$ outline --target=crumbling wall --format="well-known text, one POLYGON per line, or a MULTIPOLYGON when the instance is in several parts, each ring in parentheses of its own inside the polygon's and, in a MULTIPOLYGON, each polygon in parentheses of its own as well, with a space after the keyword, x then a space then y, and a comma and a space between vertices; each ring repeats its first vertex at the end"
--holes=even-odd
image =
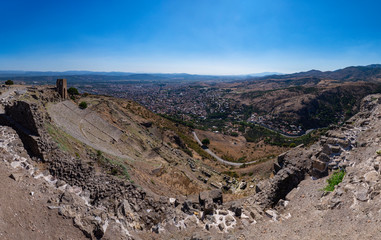
POLYGON ((42 113, 38 111, 38 104, 34 103, 30 103, 23 101, 16 101, 11 104, 5 106, 5 114, 3 118, 7 123, 7 124, 15 129, 22 140, 24 145, 30 156, 38 158, 42 160, 46 160, 46 153, 49 149, 58 147, 54 142, 47 141, 41 140, 45 138, 49 138, 48 134, 44 131, 43 127, 44 117, 42 113))
POLYGON ((284 199, 288 193, 300 183, 310 171, 312 150, 313 147, 308 148, 308 149, 301 145, 293 149, 292 149, 285 153, 280 155, 277 160, 274 164, 274 177, 263 182, 256 187, 257 194, 253 196, 254 202, 260 205, 264 208, 272 207, 276 205, 280 199, 284 199))
POLYGON ((11 117, 14 122, 18 124, 22 127, 25 128, 24 131, 27 132, 32 135, 39 136, 39 132, 38 130, 41 124, 37 124, 37 123, 41 123, 37 120, 41 120, 38 116, 34 116, 36 111, 38 107, 37 104, 30 104, 26 102, 22 101, 17 101, 10 105, 6 105, 5 108, 5 114, 10 117, 11 117))

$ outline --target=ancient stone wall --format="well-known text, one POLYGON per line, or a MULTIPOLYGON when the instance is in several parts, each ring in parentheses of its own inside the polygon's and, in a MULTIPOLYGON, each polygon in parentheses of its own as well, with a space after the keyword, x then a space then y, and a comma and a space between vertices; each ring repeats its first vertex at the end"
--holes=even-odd
POLYGON ((36 104, 30 104, 23 101, 17 101, 10 105, 6 105, 5 108, 5 114, 10 117, 11 117, 14 122, 20 125, 24 128, 25 128, 24 131, 28 131, 32 135, 39 136, 39 133, 38 128, 40 124, 37 124, 39 119, 39 117, 32 115, 36 112, 37 108, 38 108, 36 104))
POLYGON ((67 80, 65 79, 57 79, 56 84, 57 92, 60 94, 63 99, 67 99, 68 98, 67 87, 67 80))

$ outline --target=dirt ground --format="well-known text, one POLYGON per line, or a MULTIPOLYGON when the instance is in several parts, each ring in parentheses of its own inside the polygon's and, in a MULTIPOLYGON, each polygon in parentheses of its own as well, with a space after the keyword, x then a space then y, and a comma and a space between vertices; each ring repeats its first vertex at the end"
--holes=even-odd
POLYGON ((25 174, 22 181, 17 182, 9 177, 13 170, 2 160, 0 162, 0 190, 2 194, 0 194, 0 239, 5 240, 36 239, 52 239, 56 240, 83 239, 87 239, 79 229, 74 227, 71 219, 65 219, 59 215, 57 209, 50 210, 47 203, 50 195, 46 193, 46 187, 43 187, 46 183, 41 180, 37 180, 25 174))
POLYGON ((237 161, 241 158, 240 162, 247 162, 257 160, 264 160, 269 159, 275 157, 284 152, 287 151, 287 148, 269 145, 262 142, 257 143, 253 143, 247 142, 243 136, 234 137, 225 135, 219 133, 215 133, 206 131, 196 130, 197 134, 200 139, 208 138, 210 142, 209 148, 222 158, 226 160, 232 160, 237 161))

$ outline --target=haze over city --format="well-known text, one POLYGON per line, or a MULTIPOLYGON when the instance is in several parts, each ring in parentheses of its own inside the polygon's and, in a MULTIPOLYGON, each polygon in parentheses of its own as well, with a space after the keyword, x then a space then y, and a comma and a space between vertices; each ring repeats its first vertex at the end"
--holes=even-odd
POLYGON ((381 61, 381 34, 378 30, 381 16, 378 12, 381 3, 374 1, 284 1, 278 0, 269 2, 240 0, 197 1, 106 1, 33 1, 17 0, 15 1, 3 1, 0 5, 1 38, 0 65, 2 70, 60 71, 71 70, 110 71, 162 73, 225 74, 246 74, 262 72, 274 72, 289 73, 313 69, 332 70, 352 65, 365 65, 381 61))

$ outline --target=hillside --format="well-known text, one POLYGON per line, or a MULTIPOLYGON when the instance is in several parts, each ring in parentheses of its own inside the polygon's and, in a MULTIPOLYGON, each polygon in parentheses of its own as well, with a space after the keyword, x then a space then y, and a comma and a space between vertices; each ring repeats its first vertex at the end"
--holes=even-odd
POLYGON ((265 76, 260 80, 269 79, 277 79, 282 80, 280 79, 303 78, 312 78, 327 79, 338 80, 343 82, 350 81, 377 81, 381 80, 381 64, 371 64, 373 65, 361 66, 352 66, 337 70, 333 71, 325 71, 325 72, 317 70, 311 70, 306 72, 302 72, 290 74, 279 75, 265 76))
POLYGON ((282 75, 276 75, 259 78, 255 78, 241 82, 229 83, 221 83, 219 87, 229 90, 225 97, 239 102, 247 108, 246 112, 252 112, 252 121, 261 125, 289 135, 299 135, 309 129, 313 129, 327 127, 332 124, 341 123, 356 113, 359 109, 360 102, 362 98, 369 94, 379 93, 381 90, 381 65, 370 65, 366 66, 350 67, 328 72, 324 72, 313 70, 306 72, 282 75), (296 127, 289 127, 293 125, 296 127))
MULTIPOLYGON (((250 166, 244 176, 234 175, 234 169, 223 166, 209 158, 191 137, 191 130, 187 127, 156 115, 135 102, 104 96, 86 95, 78 97, 74 102, 60 99, 54 88, 46 87, 15 86, 1 90, 4 110, 1 119, 2 126, 1 147, 3 162, 0 177, 5 177, 2 189, 13 188, 10 194, 18 201, 2 201, 0 214, 4 220, 9 214, 9 210, 20 204, 27 210, 37 204, 41 209, 35 219, 22 211, 18 213, 26 217, 18 220, 20 228, 27 222, 31 227, 32 237, 39 238, 39 231, 43 230, 51 237, 60 235, 52 230, 56 225, 65 226, 67 238, 79 238, 83 236, 94 239, 240 239, 276 239, 280 238, 304 239, 312 234, 317 238, 373 239, 378 234, 379 208, 379 155, 381 95, 371 95, 364 98, 358 107, 359 112, 340 127, 330 130, 315 143, 307 146, 300 145, 277 156, 272 168, 272 178, 262 173, 271 162, 250 166), (338 168, 346 172, 342 183, 335 187, 333 192, 322 192, 328 178, 338 168), (86 101, 89 109, 79 110, 75 105, 80 101, 86 101), (29 193, 31 197, 27 204, 16 197, 29 193), (48 215, 50 220, 42 222, 46 229, 38 223, 48 215), (337 221, 344 227, 337 229, 333 226, 337 221), (78 229, 84 234, 78 236, 78 229)), ((29 233, 29 229, 24 229, 16 234, 16 226, 1 225, 0 233, 12 240, 29 233)))
MULTIPOLYGON (((360 102, 363 97, 369 94, 380 91, 380 84, 357 82, 357 83, 333 84, 326 86, 312 85, 314 86, 297 86, 271 90, 260 91, 256 90, 252 91, 246 91, 242 93, 234 93, 230 94, 231 97, 238 100, 252 108, 253 112, 265 117, 275 125, 282 125, 282 121, 299 126, 300 125, 304 130, 325 127, 344 120, 351 116, 358 111, 360 102)), ((237 88, 236 92, 240 91, 237 88)))

